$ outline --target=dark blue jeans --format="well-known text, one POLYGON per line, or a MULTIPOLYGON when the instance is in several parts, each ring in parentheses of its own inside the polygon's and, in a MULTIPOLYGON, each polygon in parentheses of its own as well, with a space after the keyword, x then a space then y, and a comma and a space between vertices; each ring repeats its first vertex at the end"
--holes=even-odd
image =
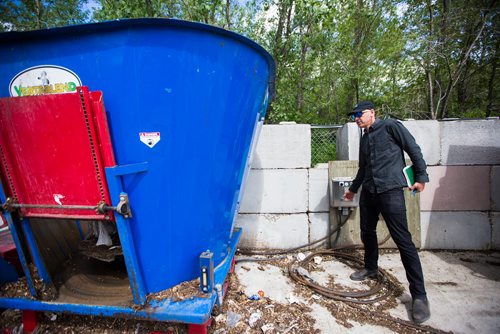
POLYGON ((376 229, 379 218, 379 214, 382 214, 392 238, 399 250, 402 262, 405 269, 409 285, 410 292, 413 298, 422 298, 426 296, 423 274, 421 264, 417 250, 412 240, 408 227, 406 215, 406 209, 403 189, 398 188, 374 195, 367 190, 362 190, 360 200, 361 237, 365 250, 364 258, 365 268, 371 270, 378 269, 378 245, 376 229))

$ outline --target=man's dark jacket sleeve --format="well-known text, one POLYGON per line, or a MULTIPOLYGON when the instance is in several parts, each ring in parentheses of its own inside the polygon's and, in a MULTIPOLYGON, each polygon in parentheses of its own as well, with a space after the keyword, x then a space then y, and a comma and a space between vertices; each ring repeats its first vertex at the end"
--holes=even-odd
POLYGON ((389 130, 392 130, 392 134, 396 141, 399 142, 401 148, 407 153, 411 160, 414 167, 415 175, 415 182, 422 183, 430 182, 426 170, 426 164, 423 158, 420 147, 416 142, 414 138, 403 124, 398 121, 393 121, 394 126, 389 127, 389 130))

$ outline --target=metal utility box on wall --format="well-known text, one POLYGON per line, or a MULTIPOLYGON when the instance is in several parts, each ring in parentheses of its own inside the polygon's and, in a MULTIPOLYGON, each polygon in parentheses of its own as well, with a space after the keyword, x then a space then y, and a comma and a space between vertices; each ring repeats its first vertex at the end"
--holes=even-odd
POLYGON ((359 194, 355 194, 355 195, 352 201, 348 201, 344 199, 344 194, 349 188, 352 184, 353 177, 335 177, 333 178, 329 178, 330 182, 329 186, 329 190, 330 206, 336 208, 351 208, 359 206, 359 194))
MULTIPOLYGON (((420 194, 413 196, 409 191, 405 191, 405 198, 407 211, 408 227, 414 243, 417 248, 420 248, 421 244, 420 213, 420 194)), ((360 234, 359 215, 359 208, 353 208, 353 211, 345 225, 341 228, 338 238, 335 234, 332 239, 336 241, 332 246, 362 245, 360 234)), ((328 180, 353 179, 358 171, 358 161, 329 161, 328 180)), ((377 228, 377 233, 379 242, 385 239, 390 234, 381 215, 377 228)), ((338 208, 330 205, 330 230, 334 229, 338 226, 339 222, 338 208)), ((380 246, 383 248, 397 248, 393 241, 390 239, 380 246)), ((359 190, 357 195, 359 197, 359 190)))

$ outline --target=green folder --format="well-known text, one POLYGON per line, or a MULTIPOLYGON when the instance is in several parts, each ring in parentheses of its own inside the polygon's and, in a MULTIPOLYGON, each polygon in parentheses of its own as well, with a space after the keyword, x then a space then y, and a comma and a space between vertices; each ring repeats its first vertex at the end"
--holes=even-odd
POLYGON ((406 179, 408 187, 412 187, 415 182, 415 178, 414 169, 413 165, 410 165, 403 168, 403 173, 406 179))

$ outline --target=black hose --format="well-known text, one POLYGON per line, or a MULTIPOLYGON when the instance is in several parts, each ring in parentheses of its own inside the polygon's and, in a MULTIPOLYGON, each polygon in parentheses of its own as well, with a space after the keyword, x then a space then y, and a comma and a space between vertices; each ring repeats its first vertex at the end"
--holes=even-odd
POLYGON ((322 255, 326 255, 335 257, 347 262, 355 263, 362 268, 364 261, 355 256, 341 251, 342 250, 360 248, 356 246, 347 246, 334 249, 313 252, 301 261, 290 264, 288 268, 290 277, 299 283, 328 298, 340 301, 355 309, 368 314, 373 318, 379 318, 396 323, 405 327, 426 332, 438 334, 448 333, 428 326, 418 325, 411 322, 400 319, 381 312, 376 312, 360 307, 360 304, 366 304, 378 302, 389 297, 396 290, 396 283, 392 281, 391 277, 383 269, 379 269, 379 274, 376 278, 376 285, 372 286, 369 290, 356 292, 340 291, 324 287, 304 277, 298 272, 297 267, 302 267, 310 262, 315 256, 322 255))
MULTIPOLYGON (((390 281, 384 271, 380 269, 380 273, 376 279, 377 284, 366 291, 352 292, 339 291, 324 287, 316 283, 311 281, 304 277, 298 272, 297 267, 303 267, 311 261, 316 256, 321 255, 325 256, 326 255, 335 257, 347 262, 356 263, 359 267, 363 267, 364 264, 362 260, 355 256, 344 252, 340 252, 338 251, 348 249, 348 247, 339 247, 341 248, 313 252, 301 261, 290 264, 288 268, 290 276, 296 281, 310 288, 316 292, 326 297, 337 300, 346 302, 350 302, 358 304, 362 304, 373 303, 389 297, 392 292, 393 285, 390 284, 390 281), (382 291, 384 284, 386 288, 385 292, 380 295, 373 298, 369 298, 382 291)), ((358 247, 350 247, 354 249, 358 247)))
MULTIPOLYGON (((387 298, 394 292, 396 284, 383 269, 379 269, 379 274, 376 278, 376 284, 368 290, 358 292, 340 291, 324 287, 304 277, 298 272, 297 268, 309 263, 315 256, 320 255, 332 256, 344 261, 354 263, 360 267, 364 267, 364 262, 356 256, 341 251, 352 249, 360 249, 362 245, 350 245, 352 246, 335 247, 331 249, 318 251, 313 252, 299 262, 294 262, 288 266, 289 276, 297 282, 328 298, 340 301, 345 303, 349 306, 368 314, 373 318, 381 318, 409 328, 426 332, 439 334, 448 333, 443 331, 426 326, 418 325, 411 322, 399 319, 383 313, 366 310, 358 305, 373 303, 380 301, 387 298)), ((245 249, 239 249, 237 253, 248 255, 264 255, 268 256, 286 254, 299 250, 303 248, 312 246, 329 238, 338 233, 336 238, 333 244, 337 243, 340 233, 341 228, 346 224, 352 212, 351 209, 343 221, 340 212, 338 217, 339 225, 331 232, 326 236, 313 242, 296 247, 284 250, 268 251, 257 251, 245 249)), ((285 258, 281 256, 282 257, 266 258, 261 259, 245 258, 236 259, 236 262, 271 261, 285 258)), ((382 245, 390 239, 390 233, 377 245, 382 245)))

